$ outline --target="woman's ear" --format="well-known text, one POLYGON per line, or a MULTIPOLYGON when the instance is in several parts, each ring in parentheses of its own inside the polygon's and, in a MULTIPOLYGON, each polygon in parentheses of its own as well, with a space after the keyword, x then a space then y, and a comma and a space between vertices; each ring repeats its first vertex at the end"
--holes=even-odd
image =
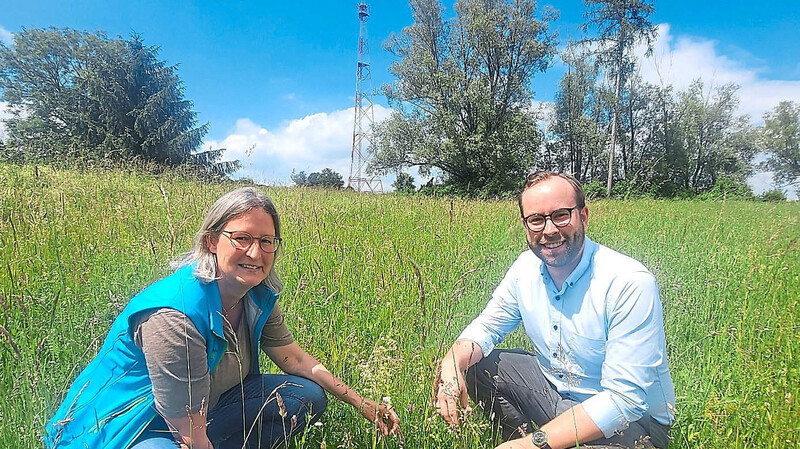
POLYGON ((208 249, 211 253, 216 254, 217 252, 217 246, 219 239, 219 235, 212 235, 208 234, 210 235, 206 235, 205 240, 206 245, 208 249))

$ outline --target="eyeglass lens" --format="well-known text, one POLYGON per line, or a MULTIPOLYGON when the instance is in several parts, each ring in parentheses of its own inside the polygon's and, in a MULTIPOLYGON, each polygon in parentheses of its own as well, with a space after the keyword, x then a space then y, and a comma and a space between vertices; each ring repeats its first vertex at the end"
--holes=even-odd
MULTIPOLYGON (((234 246, 239 249, 247 249, 253 244, 254 237, 247 233, 243 232, 230 232, 230 239, 234 246)), ((272 252, 276 251, 280 241, 278 238, 274 237, 264 236, 259 241, 260 248, 265 252, 272 252)))
POLYGON ((537 214, 529 216, 527 220, 529 227, 533 230, 540 230, 544 228, 546 224, 546 218, 549 216, 555 226, 560 227, 566 226, 571 221, 571 209, 565 209, 559 209, 546 216, 537 214))

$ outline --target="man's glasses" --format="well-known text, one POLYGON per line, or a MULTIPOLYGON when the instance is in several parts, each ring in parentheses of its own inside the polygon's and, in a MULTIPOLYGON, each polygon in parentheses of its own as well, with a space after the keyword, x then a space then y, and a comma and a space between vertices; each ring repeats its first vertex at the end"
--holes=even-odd
MULTIPOLYGON (((229 231, 224 230, 220 231, 227 236, 234 248, 241 250, 248 250, 256 239, 249 233, 241 231, 229 231)), ((275 253, 278 249, 282 240, 278 237, 270 236, 263 236, 256 240, 258 240, 260 248, 264 253, 275 253)))
POLYGON ((566 227, 571 221, 572 211, 578 208, 577 206, 575 207, 558 209, 546 215, 538 214, 535 213, 523 218, 526 228, 532 232, 541 232, 546 226, 547 219, 550 219, 554 226, 559 227, 566 227))

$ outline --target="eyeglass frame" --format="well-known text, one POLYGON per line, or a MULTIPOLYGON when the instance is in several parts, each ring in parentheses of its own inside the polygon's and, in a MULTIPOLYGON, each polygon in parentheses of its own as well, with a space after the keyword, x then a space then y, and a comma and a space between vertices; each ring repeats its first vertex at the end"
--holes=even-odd
POLYGON ((579 210, 586 206, 576 206, 568 208, 559 208, 553 211, 549 214, 542 214, 534 213, 527 215, 529 216, 521 217, 527 230, 531 232, 542 232, 546 228, 548 219, 557 228, 562 228, 567 226, 571 224, 572 216, 572 212, 575 210, 579 210), (563 211, 566 210, 569 212, 569 221, 563 224, 559 225, 552 219, 552 215, 559 211, 563 211), (529 224, 528 219, 535 215, 542 216, 544 220, 542 228, 537 230, 531 229, 529 224))
POLYGON ((225 234, 234 249, 241 250, 249 250, 252 246, 254 242, 258 241, 260 250, 265 253, 272 254, 276 253, 280 247, 282 242, 282 237, 264 235, 258 238, 247 232, 243 231, 235 231, 221 230, 220 233, 225 234), (249 245, 242 247, 237 247, 232 238, 232 234, 244 234, 252 240, 249 245), (264 237, 270 237, 274 242, 274 251, 265 250, 262 245, 264 237))

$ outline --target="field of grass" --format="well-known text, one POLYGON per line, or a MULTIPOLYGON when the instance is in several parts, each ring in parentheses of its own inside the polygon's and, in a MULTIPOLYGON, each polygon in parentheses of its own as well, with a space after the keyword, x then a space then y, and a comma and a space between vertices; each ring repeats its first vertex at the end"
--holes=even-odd
MULTIPOLYGON (((401 416, 406 448, 492 448, 497 441, 483 417, 473 415, 462 432, 452 433, 429 406, 435 364, 464 326, 480 311, 496 284, 525 245, 513 202, 448 200, 265 187, 282 214, 286 247, 278 266, 287 288, 280 301, 298 343, 354 387, 375 397, 388 395, 401 416)), ((800 203, 633 201, 590 202, 589 237, 643 261, 657 277, 662 291, 671 369, 676 388, 678 419, 671 448, 800 448, 800 203)), ((97 351, 114 317, 133 294, 168 272, 168 262, 186 249, 207 208, 234 184, 208 185, 167 176, 156 177, 113 171, 92 173, 0 165, 0 440, 1 448, 41 448, 41 431, 74 377, 97 351)), ((311 429, 299 446, 336 448, 401 447, 400 439, 375 440, 372 427, 351 408, 333 401, 319 426, 311 429)), ((519 330, 504 342, 505 347, 527 345, 519 330)), ((275 370, 263 358, 264 369, 275 370)))

